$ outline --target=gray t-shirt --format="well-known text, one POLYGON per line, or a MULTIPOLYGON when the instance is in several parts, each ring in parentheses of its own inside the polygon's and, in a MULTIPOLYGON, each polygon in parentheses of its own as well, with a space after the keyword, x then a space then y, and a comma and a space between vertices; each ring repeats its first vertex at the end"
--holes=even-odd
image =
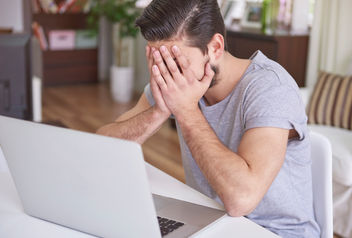
MULTIPOLYGON (((286 154, 284 163, 280 171, 262 200, 253 212, 246 217, 260 225, 283 237, 320 237, 320 229, 314 218, 313 204, 309 132, 307 128, 307 118, 304 105, 299 94, 299 89, 296 83, 286 70, 277 63, 269 59, 261 52, 257 51, 251 58, 252 62, 232 92, 223 100, 215 105, 207 106, 202 98, 199 105, 206 119, 224 145, 236 153, 244 132, 252 128, 263 127, 271 127, 289 129, 295 129, 300 137, 288 141, 286 154)), ((190 186, 208 196, 220 202, 219 198, 200 170, 183 138, 181 130, 177 124, 183 163, 186 177, 186 183, 190 186)), ((151 105, 155 104, 149 85, 145 89, 146 96, 151 105)))

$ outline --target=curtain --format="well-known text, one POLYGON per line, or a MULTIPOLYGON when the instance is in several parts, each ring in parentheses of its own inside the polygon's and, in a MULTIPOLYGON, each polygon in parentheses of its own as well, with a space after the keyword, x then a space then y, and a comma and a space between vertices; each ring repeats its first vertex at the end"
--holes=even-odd
POLYGON ((352 4, 352 0, 316 0, 314 19, 310 39, 309 55, 307 73, 307 87, 314 87, 319 71, 322 70, 334 73, 345 75, 348 73, 350 65, 352 61, 352 13, 351 15, 352 4))

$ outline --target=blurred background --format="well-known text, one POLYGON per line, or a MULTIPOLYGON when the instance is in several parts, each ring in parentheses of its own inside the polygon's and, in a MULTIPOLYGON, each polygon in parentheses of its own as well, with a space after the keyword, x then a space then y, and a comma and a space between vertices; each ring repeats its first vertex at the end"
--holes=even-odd
MULTIPOLYGON (((0 114, 32 121, 94 133, 100 127, 113 121, 120 115, 134 106, 149 80, 145 51, 146 42, 134 26, 134 21, 151 1, 145 0, 12 0, 0 0, 0 114)), ((229 52, 239 58, 249 58, 256 50, 260 50, 270 58, 278 62, 293 76, 301 90, 309 118, 310 129, 325 135, 330 139, 333 148, 334 228, 336 235, 343 237, 352 237, 352 53, 352 33, 350 24, 352 20, 352 0, 218 0, 226 24, 229 52)), ((181 181, 185 182, 177 134, 173 121, 170 120, 151 138, 143 145, 145 160, 181 181)))

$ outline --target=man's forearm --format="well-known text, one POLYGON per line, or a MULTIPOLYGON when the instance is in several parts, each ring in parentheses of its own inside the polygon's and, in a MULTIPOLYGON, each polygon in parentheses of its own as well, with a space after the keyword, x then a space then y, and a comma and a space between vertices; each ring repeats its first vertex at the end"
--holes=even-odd
POLYGON ((238 204, 242 204, 243 197, 247 197, 248 192, 248 186, 251 182, 250 170, 248 165, 245 160, 238 155, 227 148, 219 139, 208 123, 200 110, 199 109, 186 117, 177 118, 183 134, 183 136, 191 152, 199 167, 212 187, 220 197, 224 204, 226 209, 236 216, 247 212, 246 206, 241 206, 241 212, 238 204))
POLYGON ((127 120, 119 122, 115 122, 107 125, 99 129, 97 133, 102 135, 124 139, 134 141, 140 144, 142 144, 158 130, 161 126, 167 119, 168 117, 163 116, 154 109, 154 107, 152 107, 147 110, 127 120))

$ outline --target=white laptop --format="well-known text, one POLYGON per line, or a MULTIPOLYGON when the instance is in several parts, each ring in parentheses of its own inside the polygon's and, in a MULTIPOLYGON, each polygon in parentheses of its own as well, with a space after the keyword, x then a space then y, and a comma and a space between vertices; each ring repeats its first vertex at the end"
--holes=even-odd
POLYGON ((224 215, 222 211, 186 202, 151 194, 142 153, 141 146, 137 143, 35 123, 0 116, 0 145, 7 162, 25 211, 29 215, 99 237, 188 237, 198 232, 224 215))

